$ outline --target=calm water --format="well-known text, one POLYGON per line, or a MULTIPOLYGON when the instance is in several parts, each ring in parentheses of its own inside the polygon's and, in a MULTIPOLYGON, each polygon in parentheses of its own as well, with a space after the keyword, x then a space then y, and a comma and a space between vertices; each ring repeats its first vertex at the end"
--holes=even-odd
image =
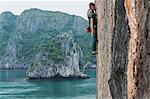
POLYGON ((96 99, 96 85, 95 70, 88 70, 86 71, 89 76, 91 77, 90 79, 78 80, 37 80, 27 81, 25 76, 25 70, 0 70, 0 99, 96 99))

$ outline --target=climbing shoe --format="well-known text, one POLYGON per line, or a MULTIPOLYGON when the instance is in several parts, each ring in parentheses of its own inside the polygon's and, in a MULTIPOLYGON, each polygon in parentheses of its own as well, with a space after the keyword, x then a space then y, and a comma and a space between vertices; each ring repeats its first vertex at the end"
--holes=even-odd
POLYGON ((97 51, 92 51, 92 55, 93 55, 97 54, 97 51))

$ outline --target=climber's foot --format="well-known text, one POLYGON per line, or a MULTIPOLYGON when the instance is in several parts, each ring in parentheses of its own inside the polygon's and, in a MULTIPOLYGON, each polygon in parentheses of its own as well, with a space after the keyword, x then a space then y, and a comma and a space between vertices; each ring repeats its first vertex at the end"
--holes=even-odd
POLYGON ((93 55, 97 54, 97 51, 92 51, 92 55, 93 55))

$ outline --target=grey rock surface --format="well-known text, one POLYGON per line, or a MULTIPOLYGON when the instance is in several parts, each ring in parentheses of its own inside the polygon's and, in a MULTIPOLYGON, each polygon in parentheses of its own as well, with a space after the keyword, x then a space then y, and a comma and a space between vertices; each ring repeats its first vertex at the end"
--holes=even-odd
POLYGON ((81 77, 85 78, 86 76, 85 74, 80 71, 80 67, 79 62, 80 64, 80 59, 82 56, 82 52, 80 47, 74 41, 69 35, 65 34, 63 35, 59 35, 55 38, 59 41, 55 41, 60 43, 59 44, 55 46, 60 46, 61 50, 61 54, 63 55, 63 59, 59 60, 61 61, 55 62, 52 58, 51 60, 51 56, 48 55, 48 52, 42 50, 37 54, 36 59, 32 66, 29 67, 27 71, 27 77, 30 78, 48 78, 56 76, 65 77, 81 77))
POLYGON ((87 20, 86 20, 79 16, 71 15, 57 11, 56 12, 50 11, 46 11, 34 8, 23 11, 20 15, 14 15, 13 13, 9 12, 3 12, 0 16, 0 69, 24 68, 27 68, 34 62, 36 57, 40 50, 42 45, 50 43, 49 41, 58 34, 62 34, 66 33, 72 37, 79 45, 81 48, 83 52, 83 57, 81 61, 80 59, 82 65, 87 64, 85 63, 89 61, 91 62, 96 59, 92 57, 90 49, 91 43, 91 36, 86 33, 86 28, 88 24, 87 20))
POLYGON ((150 68, 149 45, 149 33, 150 35, 149 28, 150 28, 149 23, 150 2, 147 0, 104 0, 96 0, 98 19, 98 40, 99 42, 98 46, 97 65, 97 99, 149 99, 150 95, 149 93, 150 87, 150 79, 148 75, 150 74, 150 68))

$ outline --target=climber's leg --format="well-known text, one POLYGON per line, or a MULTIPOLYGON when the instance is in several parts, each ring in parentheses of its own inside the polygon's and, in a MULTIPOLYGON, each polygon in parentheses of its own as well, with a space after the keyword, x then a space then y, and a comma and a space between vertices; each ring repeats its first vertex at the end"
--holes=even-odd
POLYGON ((93 36, 93 40, 92 51, 96 51, 96 35, 94 34, 93 36))
MULTIPOLYGON (((97 32, 96 32, 96 52, 98 48, 98 39, 97 39, 97 32)), ((96 30, 97 31, 97 30, 96 30)))
POLYGON ((93 36, 93 41, 92 50, 92 54, 97 54, 97 35, 96 32, 93 36))

